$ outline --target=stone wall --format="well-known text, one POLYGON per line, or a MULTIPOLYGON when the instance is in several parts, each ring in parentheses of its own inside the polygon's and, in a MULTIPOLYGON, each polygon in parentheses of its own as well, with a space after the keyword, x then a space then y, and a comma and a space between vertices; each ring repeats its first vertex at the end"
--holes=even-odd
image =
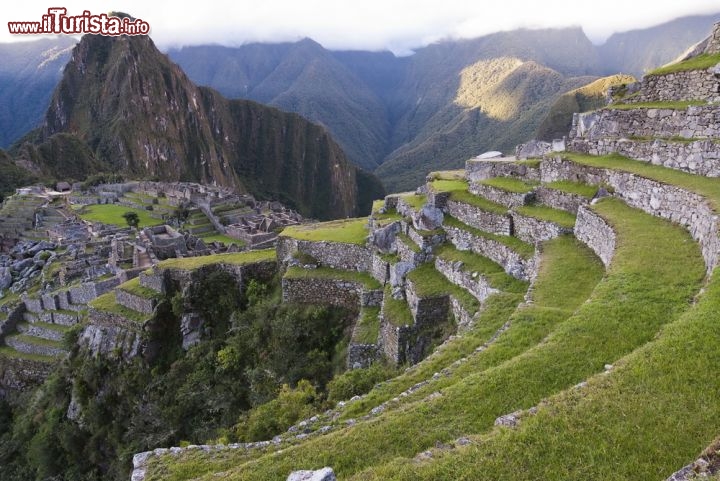
POLYGON ((17 358, 10 358, 4 356, 0 358, 0 398, 10 398, 14 394, 27 391, 43 383, 53 369, 54 364, 35 361, 17 358))
POLYGON ((570 137, 572 139, 582 138, 590 140, 597 140, 605 138, 637 137, 648 138, 668 138, 677 136, 689 139, 698 138, 715 138, 720 137, 720 109, 714 106, 691 106, 684 109, 670 109, 642 108, 630 110, 610 109, 605 109, 595 112, 574 114, 570 137))
POLYGON ((446 226, 448 237, 453 245, 460 250, 469 250, 489 258, 503 267, 506 272, 516 278, 527 281, 534 279, 537 274, 538 260, 536 256, 528 259, 524 258, 514 251, 505 245, 492 239, 476 236, 462 229, 446 226))
POLYGON ((116 289, 115 293, 116 301, 119 304, 135 311, 147 314, 152 314, 157 303, 156 299, 147 298, 133 294, 122 289, 116 289))
POLYGON ((142 354, 141 334, 135 330, 122 327, 118 325, 100 325, 92 323, 86 326, 79 338, 78 343, 88 349, 91 354, 95 356, 101 355, 107 357, 127 360, 142 354))
POLYGON ((470 181, 476 181, 483 180, 495 177, 516 177, 528 180, 539 180, 540 176, 540 171, 538 167, 534 167, 528 164, 504 161, 478 160, 473 159, 465 162, 466 178, 470 181))
POLYGON ((433 255, 421 250, 417 253, 416 250, 420 248, 416 245, 414 246, 410 243, 413 241, 407 241, 401 238, 396 238, 395 242, 398 255, 402 261, 410 264, 414 267, 426 261, 433 255))
POLYGON ((545 160, 542 164, 543 181, 566 180, 579 181, 594 184, 606 183, 614 189, 616 195, 622 199, 629 205, 640 209, 650 214, 661 217, 682 225, 700 245, 708 273, 717 265, 720 258, 720 241, 717 215, 707 201, 699 195, 672 185, 665 184, 633 174, 619 171, 585 166, 559 158, 545 160))
POLYGON ((24 318, 25 309, 25 305, 21 303, 8 311, 6 319, 0 321, 0 340, 5 336, 14 332, 18 323, 23 322, 24 318))
POLYGON ((465 269, 465 266, 460 262, 453 262, 445 260, 436 256, 435 263, 435 268, 447 278, 451 282, 465 289, 469 292, 482 303, 491 295, 500 291, 490 286, 486 278, 480 274, 465 269))
POLYGON ((139 281, 141 286, 151 289, 159 293, 164 293, 166 284, 165 281, 165 271, 161 269, 153 269, 153 270, 141 272, 139 276, 139 281))
POLYGON ((390 267, 389 263, 382 259, 378 253, 373 251, 371 259, 371 267, 370 274, 379 282, 384 285, 386 283, 390 280, 390 267))
POLYGON ((531 203, 534 199, 534 192, 522 193, 509 192, 498 188, 474 182, 470 183, 469 191, 474 194, 485 198, 493 202, 500 204, 509 208, 513 208, 531 203))
POLYGON ((571 234, 574 229, 562 227, 555 223, 523 215, 516 212, 512 212, 513 225, 514 235, 527 243, 534 244, 555 238, 564 234, 571 234))
POLYGON ((26 342, 21 338, 12 336, 4 339, 5 344, 18 351, 45 356, 58 356, 67 352, 64 349, 44 344, 38 343, 26 342))
POLYGON ((409 204, 401 197, 396 197, 396 205, 395 207, 397 212, 404 217, 411 218, 418 211, 414 207, 409 204))
POLYGON ((347 358, 347 362, 346 364, 348 369, 364 368, 367 367, 380 357, 381 351, 377 344, 361 344, 351 343, 348 348, 347 358))
POLYGON ((720 177, 720 142, 713 140, 698 140, 689 142, 671 141, 659 139, 643 141, 610 138, 594 140, 578 139, 572 142, 572 150, 593 155, 603 155, 617 153, 638 160, 674 169, 687 171, 695 174, 712 177, 720 177))
POLYGON ((567 211, 576 214, 580 206, 588 204, 591 200, 578 194, 564 192, 543 186, 539 186, 536 190, 536 202, 553 208, 567 211))
POLYGON ((512 220, 509 214, 498 214, 486 211, 471 205, 451 200, 447 202, 445 212, 455 218, 468 225, 484 231, 502 235, 511 235, 512 231, 512 220))
POLYGON ((720 102, 720 77, 714 68, 678 72, 662 75, 648 75, 644 77, 637 93, 621 100, 625 103, 672 101, 705 100, 709 102, 720 102))
POLYGON ((616 234, 612 227, 599 215, 586 206, 582 206, 578 211, 575 228, 575 234, 576 238, 591 248, 602 261, 606 268, 609 267, 615 252, 616 244, 616 234))
POLYGON ((295 252, 301 252, 314 258, 322 265, 338 269, 370 272, 372 264, 372 256, 370 250, 362 245, 322 241, 305 241, 281 236, 278 241, 278 259, 282 262, 287 262, 295 252))
POLYGON ((311 278, 282 278, 282 292, 283 302, 311 303, 322 304, 328 304, 357 310, 360 305, 360 294, 362 290, 362 286, 360 283, 335 279, 311 278))
POLYGON ((397 364, 403 364, 406 360, 406 352, 408 348, 413 328, 412 326, 396 326, 386 320, 381 316, 379 343, 383 353, 390 362, 397 364))
POLYGON ((414 326, 417 328, 434 325, 447 319, 449 310, 449 296, 445 295, 432 297, 423 297, 417 294, 417 290, 412 281, 407 280, 406 285, 406 296, 407 302, 414 319, 414 326))
POLYGON ((720 22, 714 24, 712 33, 711 33, 708 44, 705 50, 705 53, 710 54, 720 53, 720 22))
POLYGON ((464 331, 468 329, 474 325, 474 317, 473 313, 469 313, 465 308, 463 304, 456 298, 454 296, 450 296, 450 309, 451 307, 457 326, 458 333, 464 331))

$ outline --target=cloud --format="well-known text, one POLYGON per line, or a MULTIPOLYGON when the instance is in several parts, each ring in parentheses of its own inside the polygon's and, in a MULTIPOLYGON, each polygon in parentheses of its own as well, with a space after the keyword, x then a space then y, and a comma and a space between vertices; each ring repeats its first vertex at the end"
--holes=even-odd
MULTIPOLYGON (((126 0, 122 1, 70 0, 61 3, 71 14, 80 15, 84 9, 96 14, 115 10, 127 12, 150 23, 152 39, 162 48, 203 43, 235 45, 256 41, 270 42, 293 41, 309 36, 330 49, 389 49, 399 53, 408 53, 413 49, 443 38, 470 38, 493 32, 523 27, 531 28, 581 26, 594 42, 601 42, 613 32, 646 27, 686 15, 717 13, 720 9, 716 0, 654 0, 651 5, 646 1, 608 0, 591 4, 574 0, 535 1, 529 0, 504 0, 500 2, 470 2, 466 0, 371 0, 351 3, 334 0, 266 0, 208 1, 195 3, 192 8, 185 8, 175 1, 126 0)), ((46 5, 36 2, 4 2, 1 8, 3 25, 8 21, 38 21, 52 3, 46 5)), ((18 40, 4 31, 0 35, 0 41, 18 40)))

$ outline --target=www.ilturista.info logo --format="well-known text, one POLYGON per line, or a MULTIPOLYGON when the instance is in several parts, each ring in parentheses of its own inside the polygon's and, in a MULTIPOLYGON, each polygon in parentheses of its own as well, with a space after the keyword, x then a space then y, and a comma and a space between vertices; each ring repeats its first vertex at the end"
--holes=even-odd
POLYGON ((132 19, 126 16, 108 16, 107 14, 93 15, 89 11, 85 10, 82 15, 68 17, 66 8, 54 8, 48 8, 46 15, 42 15, 42 20, 38 22, 24 21, 7 22, 10 34, 21 34, 25 35, 40 34, 96 34, 113 36, 124 35, 144 35, 149 33, 151 25, 140 19, 132 19))

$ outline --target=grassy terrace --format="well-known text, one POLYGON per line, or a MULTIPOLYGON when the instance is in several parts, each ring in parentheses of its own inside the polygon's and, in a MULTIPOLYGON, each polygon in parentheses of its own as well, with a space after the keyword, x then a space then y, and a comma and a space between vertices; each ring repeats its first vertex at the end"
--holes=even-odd
POLYGON ((118 289, 121 289, 131 294, 141 297, 149 299, 153 299, 159 296, 157 292, 141 285, 139 277, 136 277, 118 286, 118 289))
POLYGON ((433 180, 464 180, 465 176, 465 169, 456 169, 458 170, 436 171, 430 173, 428 177, 433 180))
POLYGON ((49 347, 62 349, 63 347, 62 342, 60 341, 51 340, 24 334, 12 334, 10 337, 26 344, 32 345, 49 347))
POLYGON ((497 214, 506 214, 508 211, 507 207, 493 202, 484 198, 473 194, 468 191, 469 186, 467 181, 461 180, 436 180, 432 182, 431 187, 436 192, 450 192, 450 200, 466 204, 471 205, 485 211, 497 214))
POLYGON ((361 311, 358 319, 358 323, 354 332, 352 342, 360 344, 375 344, 378 339, 380 323, 379 320, 380 307, 364 307, 361 311))
POLYGON ((661 67, 647 73, 646 75, 664 75, 684 71, 699 70, 711 68, 720 62, 720 54, 701 54, 693 58, 680 62, 661 67))
MULTIPOLYGON (((681 467, 688 451, 694 456, 716 435, 719 405, 715 402, 717 391, 697 382, 696 366, 706 366, 703 378, 716 387, 712 366, 718 361, 716 343, 708 342, 708 332, 697 333, 696 342, 680 345, 668 342, 655 352, 676 360, 680 351, 692 369, 677 371, 673 362, 664 364, 668 377, 686 377, 685 389, 693 394, 681 405, 672 407, 679 397, 669 392, 667 408, 683 414, 672 418, 649 396, 629 405, 607 403, 602 395, 587 413, 607 422, 599 424, 579 416, 565 425, 566 417, 547 411, 537 418, 547 421, 548 430, 538 435, 533 459, 523 452, 530 440, 520 436, 512 445, 514 457, 498 449, 493 456, 479 456, 466 463, 418 463, 411 460, 417 453, 468 434, 483 435, 491 431, 495 417, 519 409, 525 409, 602 371, 604 363, 612 363, 670 331, 682 336, 683 329, 662 327, 680 319, 702 284, 704 267, 698 247, 682 228, 632 209, 611 198, 594 206, 618 231, 618 249, 608 275, 596 286, 588 301, 581 304, 568 319, 556 322, 549 335, 505 361, 459 378, 435 399, 405 404, 402 409, 390 411, 373 420, 315 438, 276 453, 241 463, 222 474, 226 480, 280 479, 298 466, 332 466, 341 479, 437 479, 555 479, 655 479, 649 472, 655 463, 681 467), (618 451, 618 443, 645 453, 628 461, 621 456, 608 463, 607 452, 618 451), (645 429, 663 434, 661 439, 636 440, 636 433, 645 429), (541 441, 543 434, 558 439, 568 436, 568 442, 560 446, 541 441), (617 474, 619 463, 641 473, 637 476, 617 474), (682 429, 688 422, 702 430, 703 437, 682 429), (686 407, 702 416, 703 420, 687 420, 686 407), (557 454, 565 463, 547 463, 547 454, 557 454), (651 412, 652 419, 637 418, 627 412, 651 412), (583 441, 579 433, 585 429, 593 441, 583 441), (606 475, 588 475, 588 469, 603 471, 606 475), (658 460, 659 450, 668 456, 658 460), (683 445, 679 438, 689 442, 690 448, 683 445), (526 467, 530 461, 536 469, 526 467)), ((628 369, 635 382, 656 383, 657 373, 648 368, 628 369)), ((633 382, 612 391, 632 402, 638 393, 633 382)), ((586 402, 576 395, 570 407, 586 402)), ((571 287, 576 279, 557 280, 571 287)), ((718 333, 718 324, 711 324, 713 334, 718 333)), ((211 473, 197 479, 216 479, 211 473)), ((490 347, 478 357, 492 354, 490 347)), ((499 435, 500 442, 513 433, 499 435)), ((637 357, 648 357, 643 348, 637 357)), ((652 474, 675 471, 663 469, 652 474)), ((675 388, 675 378, 667 385, 675 388)), ((484 444, 471 449, 487 449, 484 444)), ((599 378, 611 380, 614 375, 599 378)))
POLYGON ((98 297, 89 303, 89 307, 93 308, 97 310, 119 315, 125 318, 138 323, 143 323, 149 319, 151 316, 128 308, 117 303, 114 290, 109 292, 98 297))
POLYGON ((480 302, 471 294, 466 290, 452 283, 439 272, 434 267, 431 263, 425 263, 413 270, 407 275, 407 279, 411 281, 415 287, 416 293, 419 297, 438 297, 450 295, 456 298, 471 315, 480 310, 480 302))
POLYGON ((446 215, 443 222, 447 226, 457 228, 468 232, 475 236, 488 239, 493 240, 506 246, 516 252, 525 259, 528 259, 533 256, 534 252, 533 246, 515 237, 499 235, 490 233, 471 227, 452 217, 446 215))
POLYGON ((535 204, 533 205, 525 205, 515 208, 515 211, 522 215, 533 218, 554 223, 562 227, 569 228, 574 228, 576 216, 566 211, 549 207, 549 206, 535 204))
POLYGON ((246 245, 244 241, 237 239, 231 237, 223 234, 213 233, 209 233, 207 234, 201 234, 199 237, 206 243, 215 242, 219 242, 228 245, 232 244, 236 244, 238 247, 242 247, 246 245))
MULTIPOLYGON (((257 459, 261 454, 233 454, 235 461, 190 455, 183 462, 175 457, 160 461, 148 479, 194 479, 202 474, 232 468, 227 479, 282 479, 290 465, 316 466, 331 465, 342 479, 373 465, 381 464, 400 456, 411 456, 440 442, 473 432, 477 416, 483 416, 483 425, 492 424, 493 415, 484 412, 487 408, 476 394, 479 388, 493 393, 495 376, 486 387, 476 371, 505 365, 509 359, 541 341, 549 328, 545 319, 525 315, 514 320, 513 325, 500 339, 517 333, 498 348, 493 344, 480 354, 473 354, 476 348, 489 340, 501 325, 507 322, 522 296, 502 293, 491 297, 474 328, 463 336, 455 339, 424 361, 376 388, 362 400, 351 404, 345 417, 357 418, 379 403, 392 398, 419 381, 427 379, 458 359, 469 356, 485 359, 484 367, 476 365, 471 374, 476 378, 467 383, 460 377, 453 379, 460 384, 452 394, 461 393, 457 404, 445 389, 441 398, 430 403, 405 404, 403 412, 393 411, 375 420, 309 441, 298 447, 283 449, 282 453, 257 459), (166 473, 161 477, 154 477, 153 473, 166 473), (451 403, 440 408, 437 403, 451 403)), ((552 312, 566 317, 589 296, 602 274, 602 265, 589 250, 570 237, 562 237, 546 244, 535 292, 541 291, 536 304, 544 304, 531 307, 535 312, 552 312)), ((501 399, 504 393, 500 392, 491 396, 501 399)), ((430 389, 437 390, 431 382, 430 389)))
POLYGON ((488 282, 491 287, 507 292, 518 293, 524 293, 528 287, 528 283, 517 279, 505 273, 502 267, 488 258, 474 253, 470 251, 461 251, 457 249, 451 244, 447 243, 437 248, 435 252, 436 256, 446 261, 463 263, 463 270, 470 272, 476 272, 483 276, 488 282))
POLYGON ((79 211, 78 215, 84 220, 123 227, 127 225, 127 221, 121 216, 126 212, 134 212, 139 216, 139 228, 161 224, 161 220, 151 217, 149 211, 135 208, 112 204, 95 204, 86 206, 79 211))
POLYGON ((12 359, 20 359, 39 362, 44 363, 53 363, 57 362, 57 358, 53 356, 47 356, 43 355, 26 353, 18 351, 10 347, 4 346, 0 346, 0 358, 4 357, 12 359))
POLYGON ((720 179, 701 176, 633 160, 629 158, 615 154, 604 156, 593 156, 581 154, 564 153, 562 157, 579 164, 594 167, 618 170, 636 174, 649 179, 668 184, 672 184, 698 194, 707 198, 715 210, 720 209, 720 179))
POLYGON ((513 193, 530 193, 538 184, 524 181, 520 179, 509 177, 495 177, 493 178, 487 179, 477 182, 480 184, 489 186, 513 193))
POLYGON ((367 289, 372 290, 379 289, 382 287, 378 281, 368 274, 364 272, 359 272, 336 269, 325 267, 321 267, 313 269, 305 269, 294 266, 287 270, 284 277, 291 279, 334 279, 361 283, 367 289))
POLYGON ((617 103, 611 104, 603 108, 617 110, 651 109, 661 109, 682 110, 692 106, 699 106, 708 105, 708 103, 704 101, 699 100, 697 101, 667 101, 649 102, 627 103, 617 103))
POLYGON ((314 224, 306 224, 288 227, 283 230, 280 235, 301 240, 314 241, 324 241, 364 245, 368 234, 367 227, 367 218, 359 218, 355 219, 338 220, 314 224))
POLYGON ((717 402, 720 380, 714 371, 720 360, 720 272, 716 271, 699 300, 681 316, 675 316, 659 331, 659 335, 620 360, 611 374, 596 376, 580 391, 570 390, 553 397, 549 406, 540 409, 536 416, 526 417, 518 428, 511 430, 500 429, 474 438, 478 444, 452 452, 440 453, 432 462, 420 464, 400 459, 356 477, 359 479, 441 480, 446 479, 509 479, 518 480, 601 479, 606 480, 663 479, 695 459, 720 431, 720 406, 717 402))
POLYGON ((224 264, 243 265, 267 261, 274 261, 276 258, 276 253, 274 249, 261 250, 236 253, 217 254, 213 255, 193 257, 168 259, 160 262, 157 266, 158 268, 179 269, 191 270, 214 264, 224 264))
MULTIPOLYGON (((35 321, 32 323, 25 322, 21 322, 17 325, 28 327, 32 325, 43 328, 49 330, 61 333, 65 333, 71 329, 71 326, 69 326, 58 324, 43 322, 39 321, 35 321)), ((73 312, 73 315, 76 315, 78 313, 73 312)), ((54 312, 59 312, 58 310, 54 312)))
POLYGON ((394 326, 408 326, 414 324, 414 319, 407 303, 404 299, 396 299, 392 297, 392 289, 390 284, 387 284, 385 289, 382 310, 383 318, 389 323, 394 326))
POLYGON ((410 248, 413 252, 417 253, 421 253, 421 248, 416 244, 414 240, 410 238, 407 234, 401 233, 397 234, 397 238, 410 248))
POLYGON ((416 210, 420 210, 425 204, 428 198, 424 195, 419 195, 412 193, 410 194, 405 194, 400 196, 401 199, 416 210))
POLYGON ((598 191, 599 186, 577 182, 562 180, 543 184, 544 187, 566 193, 579 195, 588 199, 592 199, 598 191))

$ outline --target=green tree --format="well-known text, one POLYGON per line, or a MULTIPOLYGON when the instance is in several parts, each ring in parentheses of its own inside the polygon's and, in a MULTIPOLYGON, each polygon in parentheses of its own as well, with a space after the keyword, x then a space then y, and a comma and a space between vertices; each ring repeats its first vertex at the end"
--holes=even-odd
POLYGON ((139 224, 140 219, 137 213, 132 211, 127 211, 129 212, 125 212, 122 216, 126 221, 128 225, 128 226, 137 228, 139 224))

